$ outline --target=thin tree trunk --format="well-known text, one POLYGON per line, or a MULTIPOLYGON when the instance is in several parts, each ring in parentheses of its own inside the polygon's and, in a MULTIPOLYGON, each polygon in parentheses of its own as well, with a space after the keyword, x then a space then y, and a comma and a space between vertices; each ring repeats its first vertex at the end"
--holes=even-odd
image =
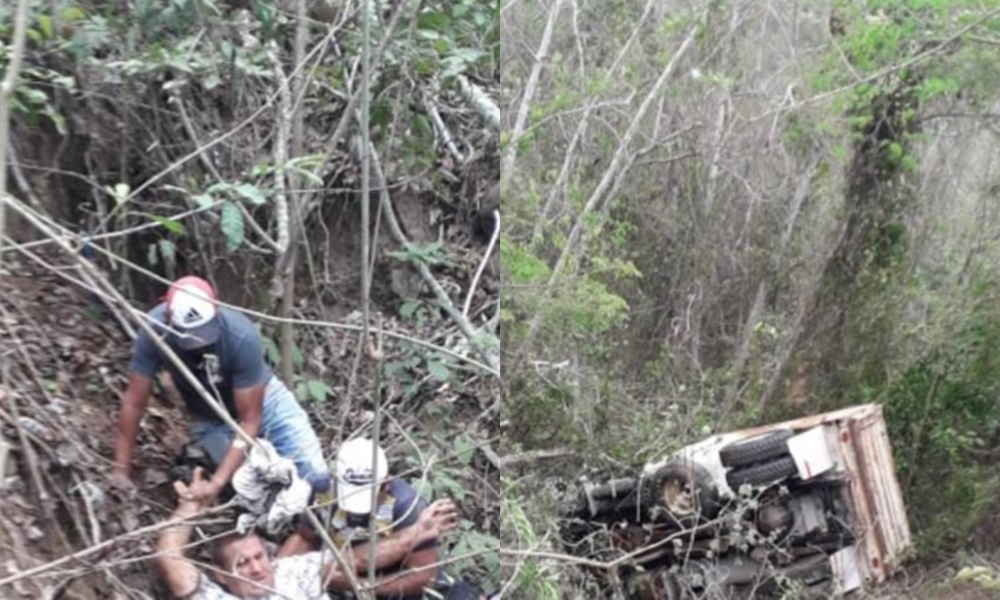
POLYGON ((524 132, 531 103, 535 93, 542 69, 547 58, 554 28, 563 0, 554 0, 535 58, 534 64, 526 85, 515 120, 514 126, 508 141, 501 163, 501 174, 505 177, 510 175, 517 153, 517 140, 524 132))
MULTIPOLYGON (((0 200, 7 194, 6 182, 8 169, 6 155, 9 137, 11 99, 15 90, 24 53, 27 7, 27 0, 19 0, 14 21, 15 27, 14 37, 11 49, 11 59, 7 67, 6 77, 0 85, 0 200)), ((0 260, 2 260, 2 239, 5 234, 6 220, 6 210, 0 201, 0 260)))
MULTIPOLYGON (((759 282, 752 306, 742 328, 740 341, 734 361, 732 370, 733 378, 727 397, 730 402, 735 400, 748 358, 750 342, 755 328, 760 318, 767 293, 767 277, 763 276, 759 282)), ((780 262, 790 241, 803 206, 809 194, 812 178, 817 168, 822 155, 820 151, 815 150, 805 171, 798 183, 779 243, 772 271, 776 272, 780 267, 780 262)))
POLYGON ((622 139, 616 152, 598 185, 588 199, 572 228, 548 281, 549 287, 555 282, 571 257, 575 246, 585 226, 586 218, 589 214, 599 208, 606 199, 608 191, 621 181, 627 173, 624 162, 631 160, 630 146, 636 136, 653 101, 660 96, 663 88, 674 72, 680 60, 691 46, 699 30, 696 26, 690 32, 664 69, 640 106, 628 129, 622 139))
MULTIPOLYGON (((288 182, 291 189, 296 191, 287 200, 287 209, 289 220, 287 227, 287 237, 283 240, 279 237, 279 247, 284 240, 283 250, 286 255, 279 258, 279 265, 285 266, 276 276, 282 278, 282 301, 280 309, 280 316, 286 319, 292 316, 295 296, 295 267, 297 260, 297 248, 304 231, 301 212, 301 199, 297 191, 300 187, 298 174, 290 171, 288 182)), ((287 386, 294 389, 294 329, 290 320, 284 320, 280 327, 280 361, 281 377, 287 386)), ((299 65, 303 59, 308 38, 308 20, 306 0, 298 0, 296 6, 297 27, 293 53, 295 65, 299 65)), ((300 102, 289 101, 289 105, 292 132, 291 149, 292 158, 302 156, 304 146, 303 115, 300 102)), ((305 74, 298 74, 290 83, 291 89, 290 96, 297 99, 302 91, 302 86, 306 79, 305 74)), ((284 165, 278 165, 280 170, 284 165)))
MULTIPOLYGON (((576 149, 586 133, 591 113, 598 103, 594 98, 588 103, 581 117, 576 130, 565 153, 562 166, 556 181, 549 193, 541 212, 536 220, 532 235, 532 244, 536 244, 542 237, 543 227, 548 216, 555 209, 556 199, 563 196, 563 190, 568 179, 569 173, 576 155, 576 149)), ((655 0, 648 0, 639 23, 633 30, 629 38, 619 52, 614 62, 607 72, 608 79, 613 80, 627 52, 637 38, 641 29, 648 21, 648 17, 652 10, 655 0)), ((585 77, 581 71, 581 80, 585 77)))

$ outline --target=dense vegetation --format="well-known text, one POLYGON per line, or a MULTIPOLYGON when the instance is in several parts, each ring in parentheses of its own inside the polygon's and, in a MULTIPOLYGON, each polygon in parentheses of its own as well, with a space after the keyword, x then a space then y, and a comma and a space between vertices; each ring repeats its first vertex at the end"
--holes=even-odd
MULTIPOLYGON (((499 400, 499 281, 496 266, 487 264, 487 246, 495 221, 482 200, 498 180, 500 116, 495 100, 499 75, 500 43, 496 6, 482 0, 404 0, 399 2, 190 0, 106 2, 99 0, 26 1, 24 48, 16 43, 20 2, 0 2, 0 77, 8 74, 15 55, 23 60, 10 98, 10 134, 4 145, 7 202, 0 283, 13 311, 16 282, 30 277, 21 267, 44 253, 50 269, 83 254, 132 305, 146 310, 163 294, 164 282, 184 274, 199 273, 214 282, 223 300, 257 312, 270 361, 305 405, 330 453, 347 436, 371 428, 373 413, 382 414, 384 443, 408 458, 397 466, 419 475, 426 495, 449 495, 463 504, 465 519, 447 557, 452 567, 493 590, 501 585, 497 552, 498 463, 493 449, 499 400), (72 251, 40 250, 37 241, 57 232, 72 251)), ((0 535, 0 555, 22 570, 43 558, 61 557, 95 541, 76 535, 64 521, 43 523, 59 544, 29 550, 0 535)), ((0 443, 0 476, 28 481, 25 462, 5 463, 8 442, 20 458, 26 452, 14 423, 4 422, 0 443)), ((5 352, 1 398, 8 387, 50 375, 5 352)), ((136 592, 117 579, 142 570, 128 558, 101 576, 94 589, 136 592)), ((111 390, 87 397, 95 410, 113 412, 112 398, 126 364, 118 361, 107 376, 111 390)), ((161 496, 142 498, 149 520, 173 503, 167 486, 161 496)), ((0 338, 12 339, 33 308, 28 302, 0 330, 0 338)), ((28 385, 9 395, 29 417, 37 390, 28 385)), ((113 302, 83 318, 112 320, 107 308, 129 321, 125 305, 113 302)), ((106 484, 99 460, 72 476, 106 484)), ((58 510, 78 515, 81 499, 70 493, 58 510)), ((92 425, 69 420, 62 425, 71 437, 92 425)), ((67 306, 79 300, 67 289, 67 306)), ((89 448, 108 457, 109 447, 89 448)))
MULTIPOLYGON (((799 3, 550 0, 510 2, 501 10, 503 81, 508 90, 501 157, 506 219, 501 249, 505 281, 502 306, 504 406, 512 452, 555 449, 591 466, 620 469, 646 461, 712 431, 865 402, 885 405, 920 559, 936 560, 960 550, 996 551, 993 522, 1000 479, 992 465, 1000 449, 1000 374, 996 344, 1000 315, 1000 226, 995 109, 1000 88, 1000 4, 955 0, 911 0, 799 3)), ((505 547, 557 549, 551 503, 558 499, 542 463, 537 471, 509 472, 505 481, 505 547)), ((572 571, 527 552, 510 552, 524 594, 552 598, 578 583, 572 571)))

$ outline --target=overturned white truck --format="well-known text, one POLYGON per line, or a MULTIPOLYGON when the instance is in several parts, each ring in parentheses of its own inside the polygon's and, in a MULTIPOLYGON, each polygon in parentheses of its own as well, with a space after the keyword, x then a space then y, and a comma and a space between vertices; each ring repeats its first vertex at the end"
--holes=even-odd
POLYGON ((884 582, 900 563, 911 544, 911 535, 880 405, 864 405, 715 436, 681 449, 668 459, 647 465, 633 476, 584 482, 564 523, 563 538, 570 552, 610 565, 598 571, 605 596, 653 600, 782 596, 795 589, 796 597, 828 598, 884 582))

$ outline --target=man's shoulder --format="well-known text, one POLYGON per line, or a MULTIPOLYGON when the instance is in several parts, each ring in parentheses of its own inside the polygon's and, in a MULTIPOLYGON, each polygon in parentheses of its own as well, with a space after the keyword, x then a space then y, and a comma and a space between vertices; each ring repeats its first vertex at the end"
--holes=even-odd
POLYGON ((395 477, 390 480, 390 493, 397 501, 412 501, 413 498, 419 498, 419 494, 415 488, 405 480, 395 477))
POLYGON ((393 513, 394 513, 394 520, 404 527, 415 523, 420 512, 426 507, 426 503, 414 487, 402 479, 394 478, 390 482, 389 492, 395 501, 393 513))
MULTIPOLYGON (((166 314, 166 304, 161 302, 146 312, 147 322, 155 332, 161 335, 165 332, 166 314)), ((138 328, 138 339, 144 343, 148 344, 149 340, 149 336, 145 328, 138 328)), ((143 347, 140 344, 140 349, 143 347)))
POLYGON ((225 307, 220 307, 218 318, 222 321, 223 326, 222 331, 227 335, 236 340, 241 340, 250 337, 257 337, 259 334, 254 324, 243 314, 235 310, 225 307))

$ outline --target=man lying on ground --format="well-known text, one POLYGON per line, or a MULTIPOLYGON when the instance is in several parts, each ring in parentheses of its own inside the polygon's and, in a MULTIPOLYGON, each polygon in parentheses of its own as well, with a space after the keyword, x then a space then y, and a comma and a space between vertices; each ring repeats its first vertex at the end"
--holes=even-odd
MULTIPOLYGON (((185 522, 163 530, 157 542, 156 569, 173 597, 188 600, 229 600, 249 598, 292 598, 304 600, 325 600, 329 598, 322 586, 322 580, 336 572, 331 561, 324 561, 319 551, 291 557, 273 559, 263 539, 255 534, 243 535, 233 531, 215 540, 212 550, 214 569, 210 578, 183 555, 190 541, 192 528, 191 522, 185 522)), ((177 508, 170 519, 177 520, 193 517, 206 507, 205 500, 193 492, 206 483, 201 468, 196 468, 191 483, 175 482, 174 487, 178 497, 177 508)))
MULTIPOLYGON (((292 556, 272 557, 265 541, 256 534, 228 533, 213 541, 211 577, 207 575, 183 555, 190 542, 192 523, 184 522, 163 530, 157 542, 155 563, 157 570, 173 597, 188 600, 232 600, 250 598, 279 598, 301 600, 329 600, 328 590, 335 591, 334 597, 344 598, 341 592, 353 589, 349 578, 337 569, 335 560, 330 552, 313 551, 292 556)), ((421 516, 420 525, 412 530, 397 550, 409 551, 433 540, 454 522, 454 515, 439 505, 433 512, 421 516)), ((170 519, 179 520, 194 517, 206 507, 206 501, 192 492, 205 483, 202 468, 195 468, 190 484, 175 482, 174 487, 178 497, 178 506, 170 519)), ((408 580, 404 578, 380 577, 375 590, 378 598, 399 598, 408 580)), ((363 585, 367 581, 357 576, 363 585)))
MULTIPOLYGON (((401 479, 389 476, 385 451, 369 439, 356 439, 344 443, 339 449, 335 464, 336 504, 331 508, 330 535, 338 549, 351 548, 344 557, 353 567, 359 581, 366 582, 368 573, 370 522, 374 515, 377 540, 375 562, 379 585, 376 591, 376 597, 400 600, 421 600, 425 598, 456 600, 474 600, 479 597, 467 583, 450 579, 439 566, 438 537, 456 527, 458 520, 458 509, 451 500, 439 500, 428 505, 411 486, 401 479)), ((318 538, 304 527, 281 547, 278 555, 287 556, 317 548, 318 538)), ((331 584, 329 590, 338 590, 343 598, 351 598, 349 582, 340 575, 331 584)))

